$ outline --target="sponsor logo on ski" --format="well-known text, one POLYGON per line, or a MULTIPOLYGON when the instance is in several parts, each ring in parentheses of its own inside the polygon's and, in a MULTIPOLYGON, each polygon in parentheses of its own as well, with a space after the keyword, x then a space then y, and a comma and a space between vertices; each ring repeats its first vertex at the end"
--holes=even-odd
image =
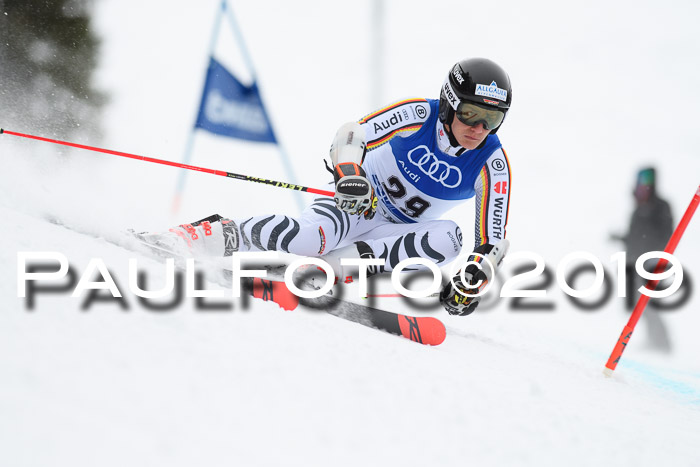
POLYGON ((476 84, 475 95, 476 95, 494 98, 503 101, 507 101, 507 91, 498 87, 496 82, 494 80, 490 85, 482 84, 476 84))

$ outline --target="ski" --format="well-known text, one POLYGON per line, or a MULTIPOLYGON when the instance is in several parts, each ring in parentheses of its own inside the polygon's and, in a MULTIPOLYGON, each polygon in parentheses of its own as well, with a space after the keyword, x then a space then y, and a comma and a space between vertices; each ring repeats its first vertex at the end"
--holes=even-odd
POLYGON ((315 299, 308 299, 300 298, 291 292, 284 282, 280 281, 257 278, 243 278, 243 289, 256 298, 274 302, 286 310, 294 310, 301 306, 306 309, 321 310, 336 317, 408 339, 421 344, 433 346, 439 345, 446 339, 446 329, 442 321, 433 317, 417 317, 386 311, 326 295, 315 299))
MULTIPOLYGON (((308 299, 300 298, 290 291, 282 280, 254 278, 242 278, 241 283, 243 288, 249 295, 267 301, 272 301, 285 310, 294 310, 301 306, 307 309, 320 310, 336 317, 405 338, 421 344, 435 346, 440 344, 446 339, 446 329, 444 325, 439 319, 432 317, 418 317, 390 312, 340 299, 329 294, 315 299, 308 299)), ((165 248, 145 242, 140 234, 130 231, 131 235, 147 250, 159 257, 171 257, 175 256, 173 252, 165 248)), ((265 267, 273 276, 282 277, 285 265, 269 265, 265 267)), ((223 267, 224 278, 229 279, 230 271, 223 267)))

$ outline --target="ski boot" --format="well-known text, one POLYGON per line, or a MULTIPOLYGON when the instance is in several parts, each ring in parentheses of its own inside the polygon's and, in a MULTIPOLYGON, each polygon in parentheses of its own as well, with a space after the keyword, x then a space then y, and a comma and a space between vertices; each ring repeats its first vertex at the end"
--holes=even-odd
POLYGON ((147 232, 133 233, 136 238, 150 248, 160 254, 183 257, 213 257, 230 256, 239 250, 239 233, 235 222, 216 214, 189 224, 183 224, 161 233, 151 233, 147 232))

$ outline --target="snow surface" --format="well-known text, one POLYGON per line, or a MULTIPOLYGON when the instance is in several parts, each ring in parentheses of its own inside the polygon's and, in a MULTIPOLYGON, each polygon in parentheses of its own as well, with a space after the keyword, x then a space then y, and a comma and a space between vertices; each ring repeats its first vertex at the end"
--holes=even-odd
MULTIPOLYGON (((269 303, 254 303, 246 310, 234 301, 232 311, 200 311, 190 298, 169 313, 146 310, 128 289, 128 259, 139 255, 117 245, 123 229, 156 230, 216 213, 236 217, 273 212, 297 213, 293 195, 273 188, 189 172, 184 203, 177 216, 170 213, 177 169, 1 136, 0 189, 0 305, 0 466, 74 465, 170 465, 700 465, 700 297, 696 290, 682 309, 662 314, 675 346, 670 356, 650 350, 642 319, 612 379, 603 377, 602 368, 628 316, 619 298, 593 313, 576 309, 554 285, 547 292, 555 311, 512 311, 506 299, 467 318, 451 317, 434 307, 428 312, 446 322, 449 336, 441 346, 429 348, 317 312, 286 312, 269 303), (124 294, 130 310, 105 302, 81 311, 82 299, 63 294, 38 295, 34 312, 17 295, 17 252, 54 250, 65 254, 79 276, 93 257, 103 258, 124 294)), ((637 168, 652 163, 658 168, 659 189, 679 219, 700 182, 696 109, 700 103, 700 41, 695 24, 700 8, 696 2, 500 2, 498 6, 438 0, 386 2, 384 101, 410 96, 434 97, 447 69, 462 56, 489 56, 507 68, 514 83, 514 106, 500 134, 510 157, 514 186, 508 232, 512 252, 533 251, 554 268, 568 252, 592 252, 613 273, 609 257, 620 248, 607 235, 625 230, 632 204, 631 191, 637 168)), ((369 102, 370 3, 263 1, 234 4, 272 119, 303 184, 322 188, 328 178, 320 162, 338 125, 367 113, 379 103, 369 102)), ((149 2, 104 0, 95 5, 96 29, 104 43, 97 84, 113 95, 103 122, 105 140, 80 142, 179 162, 200 96, 211 26, 218 0, 149 2)), ((272 148, 198 134, 192 164, 281 180, 290 179, 272 148)), ((676 252, 689 278, 700 281, 700 222, 695 218, 676 252)), ((222 37, 217 56, 245 77, 232 37, 222 37)), ((165 278, 162 263, 140 256, 139 263, 156 288, 165 278)), ((473 207, 453 213, 465 232, 472 232, 473 207)), ((420 313, 397 299, 381 299, 376 305, 420 313)), ((19 118, 0 122, 5 129, 30 133, 19 118)))

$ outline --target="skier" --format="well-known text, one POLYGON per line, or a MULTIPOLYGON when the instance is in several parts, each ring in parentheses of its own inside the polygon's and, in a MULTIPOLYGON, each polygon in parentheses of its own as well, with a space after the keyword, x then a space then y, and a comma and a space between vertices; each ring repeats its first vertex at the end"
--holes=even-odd
MULTIPOLYGON (((511 105, 512 91, 509 77, 499 65, 484 57, 461 60, 451 68, 442 86, 439 99, 412 98, 399 101, 370 114, 359 121, 345 124, 338 130, 330 150, 331 170, 334 176, 335 199, 317 197, 298 219, 279 214, 232 220, 215 215, 197 222, 176 227, 164 234, 143 235, 145 241, 173 250, 186 246, 189 254, 230 255, 236 251, 258 251, 277 250, 304 256, 381 258, 384 262, 377 272, 391 271, 402 259, 419 257, 426 258, 441 266, 456 258, 462 249, 462 233, 457 223, 439 217, 450 209, 476 195, 475 252, 486 256, 497 241, 505 238, 510 196, 510 171, 508 159, 496 134, 511 105)), ((474 286, 486 276, 472 263, 465 270, 466 285, 458 275, 443 288, 440 299, 449 314, 466 315, 474 311, 479 301, 474 286)))

